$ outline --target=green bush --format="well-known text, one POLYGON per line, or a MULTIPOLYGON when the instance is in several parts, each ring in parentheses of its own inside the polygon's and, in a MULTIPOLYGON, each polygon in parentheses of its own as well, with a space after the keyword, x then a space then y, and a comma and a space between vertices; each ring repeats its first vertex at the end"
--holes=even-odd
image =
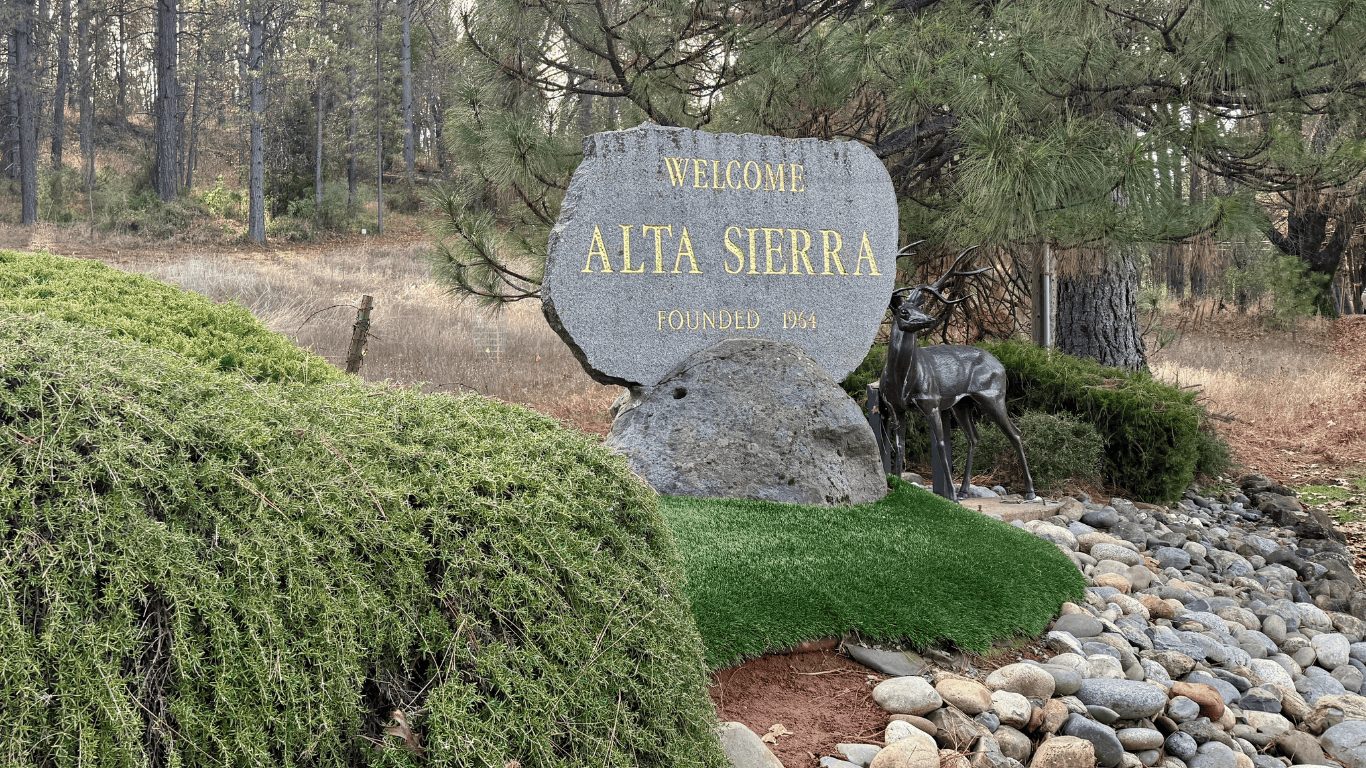
MULTIPOLYGON (((283 373, 258 352, 256 367, 217 366, 201 333, 183 333, 186 319, 235 322, 236 308, 215 315, 147 281, 128 284, 92 267, 41 257, 89 280, 88 292, 70 275, 46 294, 57 313, 116 332, 0 309, 0 622, 0 765, 301 765, 558 766, 720 766, 699 641, 685 600, 675 543, 657 512, 655 496, 596 442, 529 411, 473 396, 458 398, 376 388, 349 377, 283 384, 258 383, 204 366, 283 373), (119 285, 129 319, 110 311, 76 312, 67 291, 91 298, 119 285), (142 315, 169 305, 173 328, 152 334, 142 315), (195 359, 150 346, 165 343, 195 359), (422 755, 404 747, 409 731, 422 755)), ((26 314, 44 310, 31 280, 18 286, 28 295, 26 314)), ((15 255, 8 254, 4 275, 13 286, 15 255)), ((276 338, 259 330, 246 343, 276 338)))
MULTIPOLYGON (((1065 491, 1069 485, 1079 483, 1091 484, 1100 482, 1105 450, 1104 440, 1091 424, 1069 414, 1026 411, 1016 418, 1035 488, 1038 492, 1053 494, 1065 491)), ((978 420, 978 440, 973 469, 978 472, 989 472, 998 481, 1016 490, 1023 488, 1023 476, 1013 447, 1002 432, 993 424, 978 420)), ((955 432, 955 458, 961 473, 964 465, 966 445, 960 432, 955 432)))
POLYGON ((1105 480, 1143 500, 1158 502, 1176 500, 1195 478, 1203 413, 1192 394, 1159 382, 1146 373, 1127 372, 1016 341, 982 345, 999 358, 1008 371, 1009 399, 1013 411, 1033 410, 1072 414, 1092 424, 1105 440, 1105 480))
POLYGON ((240 222, 245 222, 247 215, 247 206, 245 196, 240 190, 227 188, 221 175, 216 177, 214 186, 195 195, 196 199, 200 202, 209 213, 219 218, 240 222))
POLYGON ((841 382, 841 386, 849 396, 861 404, 865 404, 868 385, 879 380, 886 361, 887 347, 886 343, 875 343, 870 349, 861 364, 841 382))
MULTIPOLYGON (((1009 382, 1008 404, 1015 419, 1027 411, 1073 416, 1091 426, 1104 440, 1103 480, 1143 500, 1158 502, 1177 499, 1197 475, 1214 476, 1228 468, 1228 447, 1205 423, 1206 416, 1192 394, 1165 384, 1144 373, 1127 372, 1016 341, 982 344, 1006 366, 1009 382)), ((848 393, 860 396, 866 383, 878 379, 886 353, 885 345, 875 345, 863 362, 842 384, 848 393)), ((908 443, 908 456, 921 455, 924 430, 916 417, 908 443)), ((1040 468, 1052 458, 1040 455, 1040 468)), ((1035 473, 1041 489, 1049 487, 1035 473)), ((1049 426, 1049 433, 1066 434, 1049 426)), ((962 455, 961 441, 954 457, 962 455)), ((1058 467, 1057 471, 1066 475, 1071 471, 1058 467)), ((988 465, 976 462, 984 470, 988 465)))
POLYGON ((264 328, 246 309, 232 304, 218 305, 205 298, 141 276, 131 274, 91 261, 40 254, 27 254, 0 250, 0 309, 21 313, 43 313, 55 318, 105 329, 115 335, 170 350, 214 369, 237 372, 259 381, 293 381, 320 382, 340 378, 343 374, 321 358, 298 348, 283 337, 264 328))
POLYGON ((323 203, 320 210, 311 193, 306 197, 290 201, 288 205, 288 216, 306 222, 331 232, 351 231, 357 228, 358 207, 348 204, 348 192, 345 183, 329 183, 324 186, 323 203))

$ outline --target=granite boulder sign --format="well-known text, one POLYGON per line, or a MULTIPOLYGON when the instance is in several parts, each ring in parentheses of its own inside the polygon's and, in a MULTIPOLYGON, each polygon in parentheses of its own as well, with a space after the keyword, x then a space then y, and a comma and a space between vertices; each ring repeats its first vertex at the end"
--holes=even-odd
POLYGON ((747 498, 818 504, 849 504, 875 500, 887 492, 876 440, 858 406, 838 385, 863 360, 886 312, 896 270, 897 208, 888 173, 871 151, 856 143, 700 132, 647 125, 588 137, 550 240, 542 293, 545 316, 596 380, 629 388, 617 407, 608 444, 660 493, 747 498))
POLYGON ((628 386, 653 386, 687 357, 724 339, 763 339, 790 343, 808 354, 835 381, 841 380, 862 361, 884 315, 896 271, 897 213, 895 196, 886 169, 871 151, 857 143, 704 132, 644 125, 634 129, 596 134, 585 139, 583 160, 573 176, 550 240, 542 291, 546 317, 597 381, 628 386))

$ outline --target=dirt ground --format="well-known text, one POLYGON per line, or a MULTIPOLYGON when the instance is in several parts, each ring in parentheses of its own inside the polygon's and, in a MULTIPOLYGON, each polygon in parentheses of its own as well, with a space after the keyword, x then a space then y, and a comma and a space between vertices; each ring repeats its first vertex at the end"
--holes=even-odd
POLYGON ((835 745, 842 742, 881 743, 888 716, 871 699, 872 686, 886 678, 831 650, 767 656, 714 674, 710 693, 722 721, 739 721, 761 736, 769 735, 771 749, 787 768, 814 766, 820 757, 835 754, 835 745))

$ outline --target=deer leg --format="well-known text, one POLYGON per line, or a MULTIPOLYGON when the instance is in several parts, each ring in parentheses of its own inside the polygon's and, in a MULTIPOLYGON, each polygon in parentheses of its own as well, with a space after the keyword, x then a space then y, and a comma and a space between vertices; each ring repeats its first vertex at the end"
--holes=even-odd
POLYGON ((1007 413, 1003 398, 998 399, 984 396, 973 398, 980 408, 989 416, 1011 443, 1015 451, 1024 475, 1026 486, 1024 496, 1025 500, 1032 500, 1036 498, 1031 474, 1028 466, 1019 431, 1010 419, 1007 413))
POLYGON ((887 437, 890 456, 891 473, 899 478, 904 471, 904 417, 894 412, 889 413, 890 418, 887 423, 887 437))
POLYGON ((921 409, 929 430, 931 447, 932 483, 934 493, 950 500, 957 500, 951 478, 951 467, 947 464, 948 450, 945 444, 944 427, 942 417, 937 409, 922 406, 921 409))
POLYGON ((964 474, 960 495, 965 498, 969 495, 969 491, 972 474, 975 446, 977 438, 973 422, 971 409, 967 401, 961 401, 953 409, 954 415, 965 433, 966 450, 964 474))

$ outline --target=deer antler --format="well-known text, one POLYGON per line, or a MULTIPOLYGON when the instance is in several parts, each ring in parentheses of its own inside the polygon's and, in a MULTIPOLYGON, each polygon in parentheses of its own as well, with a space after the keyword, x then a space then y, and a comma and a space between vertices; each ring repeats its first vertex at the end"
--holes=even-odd
POLYGON ((971 256, 980 246, 973 245, 969 247, 960 253, 953 263, 949 270, 930 286, 936 294, 943 290, 949 280, 956 277, 969 277, 991 271, 992 267, 985 267, 980 269, 968 271, 961 271, 960 268, 969 261, 971 256))
POLYGON ((897 253, 896 259, 898 259, 915 254, 914 248, 925 242, 923 239, 909 243, 901 248, 897 253))

